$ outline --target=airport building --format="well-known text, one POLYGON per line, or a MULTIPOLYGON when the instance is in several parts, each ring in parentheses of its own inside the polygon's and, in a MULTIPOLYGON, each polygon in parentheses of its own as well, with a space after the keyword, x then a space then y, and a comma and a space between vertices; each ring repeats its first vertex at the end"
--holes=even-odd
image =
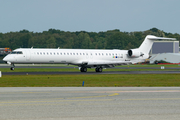
POLYGON ((179 41, 154 41, 150 54, 154 54, 165 53, 179 53, 179 41))
POLYGON ((180 54, 178 53, 158 53, 160 54, 152 55, 152 57, 150 59, 150 64, 152 64, 156 62, 157 61, 161 61, 161 60, 171 63, 180 63, 180 54))
POLYGON ((180 63, 180 59, 179 46, 179 41, 155 41, 150 52, 150 54, 152 57, 150 59, 150 63, 152 64, 156 62, 157 61, 161 61, 161 60, 171 63, 180 63))

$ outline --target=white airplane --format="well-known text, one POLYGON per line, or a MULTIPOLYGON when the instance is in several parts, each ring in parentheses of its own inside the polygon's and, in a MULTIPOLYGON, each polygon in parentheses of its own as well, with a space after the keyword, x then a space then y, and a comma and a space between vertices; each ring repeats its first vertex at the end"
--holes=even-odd
POLYGON ((117 65, 124 65, 137 63, 141 62, 145 62, 145 60, 149 58, 149 52, 153 44, 153 41, 158 39, 169 40, 177 40, 174 38, 170 38, 158 37, 150 35, 147 35, 145 39, 139 48, 127 50, 118 50, 120 49, 113 50, 85 49, 48 49, 44 48, 42 49, 26 48, 22 48, 16 49, 10 54, 3 58, 3 62, 4 61, 8 64, 12 65, 11 70, 14 70, 15 65, 13 64, 24 64, 29 63, 33 64, 40 63, 53 63, 68 64, 75 65, 79 66, 81 72, 87 72, 87 68, 95 68, 96 73, 97 72, 102 72, 102 69, 105 68, 113 67, 117 65))

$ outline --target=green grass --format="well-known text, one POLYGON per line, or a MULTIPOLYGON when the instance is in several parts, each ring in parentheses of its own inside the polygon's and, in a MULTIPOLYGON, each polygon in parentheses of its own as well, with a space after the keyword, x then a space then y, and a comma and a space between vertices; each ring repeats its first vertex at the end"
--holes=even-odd
MULTIPOLYGON (((103 69, 103 71, 157 71, 161 70, 161 68, 160 70, 161 66, 163 66, 166 68, 163 70, 174 70, 172 69, 167 69, 170 68, 180 68, 180 66, 176 65, 125 65, 121 66, 117 66, 120 67, 119 69, 111 68, 103 69), (150 69, 133 69, 133 67, 147 67, 150 69), (128 69, 122 69, 120 68, 122 67, 126 67, 128 69), (157 69, 152 69, 154 68, 159 68, 157 69)), ((10 65, 9 68, 0 68, 0 71, 5 72, 64 72, 62 71, 66 72, 64 71, 71 72, 69 71, 74 72, 79 72, 79 69, 77 68, 75 68, 76 66, 71 66, 69 67, 74 67, 74 68, 68 68, 68 67, 66 68, 27 68, 29 67, 25 68, 15 68, 15 70, 13 71, 10 70, 10 65)), ((62 66, 64 67, 68 65, 54 64, 53 64, 50 66, 62 66)), ((93 67, 92 69, 88 69, 88 72, 94 72, 95 70, 93 67)), ((179 70, 180 70, 180 69, 175 69, 176 71, 179 70)), ((43 65, 41 66, 46 66, 47 65, 43 65)), ((42 65, 38 65, 40 66, 42 65)))
MULTIPOLYGON (((83 75, 3 75, 0 79, 0 87, 78 87, 82 86, 82 82, 85 81, 85 87, 130 87, 128 86, 135 87, 161 87, 166 86, 171 87, 173 86, 180 87, 180 74, 128 74, 130 75, 126 74, 125 75, 121 74, 110 75, 106 74, 104 75, 100 74, 92 75, 85 75, 81 74, 83 75)), ((0 71, 5 72, 59 72, 63 72, 67 71, 72 72, 80 72, 78 68, 25 68, 16 68, 15 71, 12 71, 8 68, 0 68, 0 71)), ((180 67, 177 65, 131 65, 127 66, 121 66, 123 67, 127 67, 130 69, 115 69, 111 68, 103 70, 104 71, 148 71, 161 70, 160 68, 161 66, 165 66, 165 68, 172 67, 180 67), (149 67, 149 69, 133 69, 130 67, 149 67), (160 69, 153 69, 150 67, 156 67, 160 69)), ((88 69, 88 72, 95 72, 95 70, 93 69, 88 69)), ((164 69, 167 70, 172 70, 170 69, 164 69)))
POLYGON ((115 87, 113 86, 120 87, 129 87, 127 86, 136 87, 158 87, 167 86, 171 87, 174 86, 179 87, 180 85, 180 75, 178 74, 139 74, 121 75, 116 74, 114 75, 21 75, 19 76, 15 75, 9 76, 5 75, 0 78, 0 87, 78 87, 82 86, 82 82, 84 81, 85 83, 85 87, 115 87))
POLYGON ((68 71, 66 72, 71 71, 71 72, 75 71, 79 71, 79 69, 75 68, 76 69, 72 68, 59 68, 61 69, 55 68, 15 68, 15 70, 13 71, 9 69, 11 68, 0 68, 0 71, 5 72, 60 72, 65 71, 63 72, 68 71))
MULTIPOLYGON (((12 71, 8 68, 2 68, 4 69, 0 69, 1 72, 80 72, 78 68, 60 68, 62 69, 54 68, 55 69, 51 68, 16 68, 14 69, 16 70, 12 71)), ((162 71, 159 67, 159 69, 115 69, 109 68, 107 69, 103 69, 103 71, 162 71)), ((89 69, 86 71, 91 72, 95 72, 95 69, 89 69)), ((162 70, 164 71, 168 70, 169 71, 173 71, 173 69, 166 69, 162 70)), ((180 69, 176 69, 176 71, 180 71, 180 69)))

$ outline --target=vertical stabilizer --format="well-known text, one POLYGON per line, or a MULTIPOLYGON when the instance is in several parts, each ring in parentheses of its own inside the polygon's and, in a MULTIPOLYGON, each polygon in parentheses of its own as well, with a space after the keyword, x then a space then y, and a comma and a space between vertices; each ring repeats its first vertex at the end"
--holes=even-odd
POLYGON ((158 37, 151 35, 147 35, 145 39, 141 45, 140 44, 139 50, 144 54, 149 54, 149 52, 152 46, 154 41, 159 39, 166 40, 177 40, 174 38, 170 38, 158 37))

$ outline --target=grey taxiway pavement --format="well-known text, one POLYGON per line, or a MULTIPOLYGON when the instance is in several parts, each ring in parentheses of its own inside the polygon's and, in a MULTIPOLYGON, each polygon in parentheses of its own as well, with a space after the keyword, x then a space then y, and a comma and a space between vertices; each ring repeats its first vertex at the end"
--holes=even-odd
POLYGON ((47 75, 60 74, 58 75, 63 74, 78 75, 83 74, 84 76, 84 74, 88 75, 97 74, 180 74, 180 71, 105 71, 101 72, 100 73, 98 72, 2 72, 2 75, 47 75))
POLYGON ((180 88, 178 87, 121 87, 11 87, 13 88, 6 87, 2 87, 0 90, 0 120, 60 120, 58 119, 65 120, 115 120, 119 119, 126 120, 171 120, 179 120, 180 116, 180 88))

